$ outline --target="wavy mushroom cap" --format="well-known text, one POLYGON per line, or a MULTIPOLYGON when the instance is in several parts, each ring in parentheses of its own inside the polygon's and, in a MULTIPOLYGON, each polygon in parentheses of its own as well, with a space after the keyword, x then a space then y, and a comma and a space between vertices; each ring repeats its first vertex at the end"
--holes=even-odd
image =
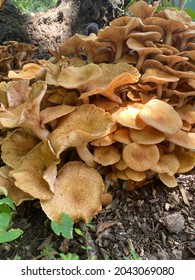
POLYGON ((51 220, 59 220, 63 212, 70 215, 72 219, 76 222, 80 220, 87 222, 97 214, 99 213, 102 207, 101 200, 103 192, 105 187, 101 176, 95 169, 88 167, 85 163, 73 161, 66 164, 60 170, 57 177, 54 188, 55 188, 55 192, 52 198, 47 200, 41 200, 41 205, 43 210, 46 214, 51 220))

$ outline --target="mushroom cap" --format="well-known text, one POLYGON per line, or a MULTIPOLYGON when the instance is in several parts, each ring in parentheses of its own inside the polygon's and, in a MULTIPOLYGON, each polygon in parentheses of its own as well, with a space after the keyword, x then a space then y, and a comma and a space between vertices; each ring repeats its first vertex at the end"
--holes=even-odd
POLYGON ((195 149, 195 133, 191 132, 186 132, 182 130, 180 130, 174 134, 166 136, 166 140, 167 140, 179 146, 183 147, 187 149, 195 149))
POLYGON ((143 105, 141 103, 139 107, 135 103, 132 105, 128 105, 127 107, 123 107, 119 108, 116 112, 112 114, 113 119, 123 126, 126 127, 134 128, 139 130, 143 129, 146 125, 144 121, 139 117, 140 112, 143 105))
POLYGON ((171 176, 174 175, 177 171, 179 167, 179 162, 177 158, 174 154, 160 154, 160 156, 159 160, 156 164, 151 167, 151 170, 156 172, 159 173, 166 173, 171 176))
POLYGON ((30 63, 23 65, 23 66, 22 70, 18 73, 17 73, 14 71, 10 70, 8 74, 8 78, 11 79, 27 79, 29 80, 34 79, 39 72, 42 68, 42 66, 38 64, 34 63, 30 63))
POLYGON ((172 134, 173 134, 180 130, 182 126, 182 122, 181 118, 177 112, 176 112, 172 106, 163 101, 156 99, 152 99, 144 105, 142 109, 140 111, 139 116, 144 122, 150 126, 155 128, 165 133, 172 134))
POLYGON ((15 129, 12 133, 7 136, 3 142, 1 149, 2 152, 1 157, 6 164, 15 169, 19 167, 23 158, 28 152, 40 142, 40 140, 36 137, 28 133, 26 130, 22 129, 15 129))
POLYGON ((69 114, 63 117, 60 121, 57 127, 50 133, 49 138, 54 149, 58 155, 67 148, 72 147, 80 146, 92 141, 103 137, 110 133, 110 129, 113 125, 113 120, 109 113, 105 112, 103 109, 99 108, 92 104, 84 104, 79 106, 76 110, 69 114))
POLYGON ((15 204, 16 206, 20 205, 23 201, 29 200, 33 200, 34 198, 27 193, 24 192, 15 186, 13 178, 9 176, 9 173, 12 169, 10 167, 6 166, 2 166, 1 168, 0 166, 0 186, 2 186, 5 190, 6 188, 7 193, 12 200, 15 204))
POLYGON ((159 151, 156 145, 141 145, 134 142, 129 144, 124 147, 122 155, 123 159, 128 166, 129 167, 133 170, 138 171, 144 171, 149 169, 155 164, 158 162, 160 156, 159 151))
POLYGON ((99 66, 95 64, 91 63, 86 65, 78 67, 73 66, 69 66, 65 68, 65 69, 61 71, 57 79, 58 85, 68 89, 73 89, 75 88, 80 89, 84 88, 89 81, 97 79, 102 73, 102 72, 99 66))
POLYGON ((181 119, 186 121, 191 124, 194 124, 195 122, 195 105, 189 104, 184 105, 183 107, 176 109, 176 112, 180 115, 181 119))
POLYGON ((175 152, 175 154, 178 160, 180 165, 177 171, 177 173, 184 173, 189 171, 193 169, 195 165, 195 155, 194 155, 187 151, 182 151, 184 152, 175 152))
POLYGON ((139 1, 134 3, 128 8, 131 13, 135 16, 143 20, 146 18, 151 17, 154 13, 159 3, 158 2, 154 2, 152 6, 147 3, 144 1, 139 1))
POLYGON ((166 173, 158 173, 159 178, 167 187, 172 188, 177 186, 177 182, 175 177, 174 176, 174 175, 171 176, 166 173))
POLYGON ((134 181, 139 182, 145 179, 146 179, 146 175, 145 172, 141 171, 137 171, 130 169, 132 168, 128 168, 125 170, 125 174, 129 177, 128 178, 134 181))
MULTIPOLYGON (((141 79, 143 83, 150 82, 156 83, 157 85, 160 84, 164 84, 170 82, 175 82, 179 81, 179 78, 174 76, 175 75, 170 74, 159 69, 152 68, 148 68, 142 76, 141 79)), ((163 68, 164 70, 164 67, 163 68)))
POLYGON ((95 161, 103 166, 106 166, 114 164, 120 160, 121 156, 119 150, 113 145, 109 146, 95 147, 94 150, 94 157, 95 161))
POLYGON ((144 145, 152 144, 156 144, 162 142, 165 138, 165 137, 164 133, 154 128, 149 126, 145 126, 142 130, 130 129, 130 136, 133 141, 139 144, 146 144, 144 145))
POLYGON ((124 144, 128 144, 132 142, 130 137, 129 130, 128 128, 120 128, 118 129, 114 132, 113 139, 119 142, 124 144))
POLYGON ((55 193, 51 199, 44 200, 40 200, 42 209, 51 220, 60 220, 61 214, 64 213, 68 214, 74 222, 81 220, 87 222, 96 215, 100 211, 102 207, 101 202, 101 198, 105 187, 102 178, 98 172, 95 169, 88 167, 85 163, 73 161, 66 164, 61 168, 58 174, 55 184, 55 193))

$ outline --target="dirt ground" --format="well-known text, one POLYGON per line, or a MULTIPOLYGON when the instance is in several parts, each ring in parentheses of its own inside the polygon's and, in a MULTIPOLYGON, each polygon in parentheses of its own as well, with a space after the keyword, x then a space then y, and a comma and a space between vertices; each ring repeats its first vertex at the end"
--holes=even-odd
MULTIPOLYGON (((49 221, 42 211, 38 202, 34 201, 24 203, 18 207, 17 212, 13 219, 13 227, 20 227, 24 232, 20 238, 13 242, 5 244, 0 244, 0 259, 42 259, 59 258, 59 252, 77 254, 80 259, 132 259, 131 250, 137 253, 142 259, 175 260, 185 259, 186 260, 195 259, 195 169, 187 174, 180 175, 177 179, 178 187, 173 189, 169 189, 156 179, 144 186, 131 192, 124 192, 121 181, 114 185, 109 190, 113 195, 113 202, 102 210, 92 221, 93 227, 87 226, 80 222, 74 226, 80 228, 85 235, 81 236, 74 232, 74 239, 68 240, 57 236, 52 232, 49 221)), ((76 32, 83 33, 87 23, 96 21, 101 27, 107 24, 112 19, 120 14, 116 7, 117 1, 97 1, 94 5, 88 0, 76 1, 65 1, 58 7, 41 14, 22 15, 15 12, 13 16, 14 7, 6 7, 0 14, 0 27, 3 31, 0 35, 0 42, 7 40, 16 40, 33 43, 38 47, 36 58, 49 58, 48 48, 67 39, 76 32), (17 23, 20 29, 18 33, 17 23), (13 21, 9 20, 11 16, 13 21)), ((119 1, 122 5, 125 1, 119 1)))

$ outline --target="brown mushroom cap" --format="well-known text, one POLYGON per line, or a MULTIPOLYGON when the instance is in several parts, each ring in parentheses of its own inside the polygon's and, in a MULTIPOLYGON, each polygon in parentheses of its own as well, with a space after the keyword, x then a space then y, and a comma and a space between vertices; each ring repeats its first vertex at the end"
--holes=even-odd
POLYGON ((137 17, 141 19, 142 20, 147 19, 145 18, 151 17, 154 13, 158 5, 158 2, 154 2, 152 6, 150 5, 144 1, 139 1, 134 3, 129 7, 129 11, 137 17))
POLYGON ((177 186, 177 182, 173 174, 172 176, 171 176, 166 173, 158 173, 159 178, 166 186, 171 187, 169 188, 175 187, 177 186))
POLYGON ((119 150, 113 145, 109 146, 105 146, 99 147, 94 148, 94 157, 95 161, 103 166, 106 166, 114 164, 120 160, 121 156, 119 150))
POLYGON ((102 209, 101 202, 101 198, 105 187, 102 178, 98 172, 94 169, 87 166, 83 163, 74 161, 66 164, 60 170, 57 178, 55 184, 55 192, 52 198, 45 200, 41 200, 41 205, 43 210, 46 214, 51 220, 60 220, 61 214, 65 213, 70 215, 74 222, 81 220, 87 222, 97 214, 102 209))
POLYGON ((189 152, 188 151, 185 151, 181 152, 175 152, 175 154, 179 162, 179 166, 180 165, 177 171, 177 173, 184 173, 189 171, 193 169, 195 165, 195 155, 193 155, 189 152))
POLYGON ((9 176, 9 173, 12 169, 10 167, 6 166, 2 166, 1 168, 0 166, 0 188, 3 187, 6 191, 9 196, 16 205, 16 206, 20 205, 23 201, 31 200, 35 199, 27 193, 24 192, 15 186, 13 178, 9 176))
POLYGON ((172 106, 163 101, 155 99, 153 99, 146 103, 140 111, 139 116, 145 123, 165 133, 173 134, 180 130, 182 126, 182 122, 181 118, 178 113, 174 110, 172 106))
MULTIPOLYGON (((162 85, 171 82, 175 82, 179 81, 179 78, 174 76, 175 75, 170 74, 159 69, 148 68, 142 76, 141 79, 143 83, 150 82, 155 83, 157 86, 157 97, 160 99, 162 96, 162 85)), ((164 67, 163 68, 164 70, 164 67)))
POLYGON ((125 171, 125 173, 128 177, 130 179, 134 181, 139 182, 145 179, 146 179, 146 175, 145 172, 141 171, 143 172, 139 171, 136 171, 129 168, 128 167, 125 171))
POLYGON ((190 104, 186 104, 186 105, 180 108, 176 109, 176 112, 180 115, 181 119, 186 121, 191 124, 194 124, 195 122, 195 105, 190 104))
POLYGON ((151 170, 156 172, 159 173, 166 173, 171 176, 174 175, 177 171, 179 167, 179 162, 177 158, 174 154, 160 154, 160 156, 159 160, 156 164, 151 167, 151 170))
POLYGON ((174 134, 166 136, 166 140, 167 140, 179 146, 183 147, 187 149, 195 149, 195 133, 191 132, 187 132, 180 130, 174 134))
POLYGON ((159 151, 156 145, 141 145, 134 142, 129 144, 124 147, 122 155, 123 159, 128 166, 133 170, 138 171, 144 171, 150 169, 151 167, 152 166, 158 162, 160 156, 159 151))
POLYGON ((139 144, 146 144, 144 145, 151 144, 156 144, 162 142, 165 138, 165 134, 160 131, 152 127, 148 126, 147 126, 142 129, 143 130, 130 129, 130 136, 133 141, 139 144))

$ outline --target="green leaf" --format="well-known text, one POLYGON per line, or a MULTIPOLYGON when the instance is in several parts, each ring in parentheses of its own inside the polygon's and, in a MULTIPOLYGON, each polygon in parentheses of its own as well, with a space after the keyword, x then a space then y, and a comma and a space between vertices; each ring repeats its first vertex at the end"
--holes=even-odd
POLYGON ((190 16, 191 16, 192 19, 195 19, 195 10, 194 10, 190 8, 186 8, 183 10, 187 12, 186 13, 190 16))
POLYGON ((80 236, 84 236, 83 232, 78 228, 74 228, 74 231, 80 236))
POLYGON ((65 255, 64 253, 60 253, 59 256, 64 260, 79 260, 79 256, 71 253, 69 251, 69 253, 65 255))
POLYGON ((2 204, 8 205, 11 209, 15 210, 15 206, 12 200, 9 196, 6 197, 1 199, 0 201, 0 205, 4 205, 2 204))
POLYGON ((8 231, 0 231, 0 243, 4 243, 12 241, 16 239, 22 235, 23 231, 19 229, 11 229, 8 231))
POLYGON ((71 218, 68 214, 62 214, 61 216, 61 220, 60 222, 54 221, 51 222, 51 227, 55 234, 59 236, 60 234, 64 237, 68 239, 74 238, 73 237, 73 224, 74 224, 71 218))
POLYGON ((0 213, 0 232, 2 231, 6 231, 9 225, 11 218, 11 216, 7 213, 0 213))

